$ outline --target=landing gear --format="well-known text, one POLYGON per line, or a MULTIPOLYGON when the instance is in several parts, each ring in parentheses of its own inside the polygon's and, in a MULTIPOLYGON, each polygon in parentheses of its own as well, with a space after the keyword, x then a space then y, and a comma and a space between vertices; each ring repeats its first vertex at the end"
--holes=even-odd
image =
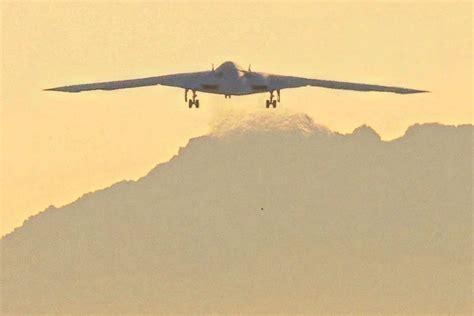
POLYGON ((267 99, 266 102, 266 108, 270 108, 272 106, 274 108, 276 108, 277 104, 277 102, 280 102, 280 90, 277 90, 277 100, 274 100, 274 94, 273 96, 274 90, 273 90, 271 91, 270 92, 270 99, 267 99))
POLYGON ((195 99, 197 100, 194 100, 194 101, 190 99, 189 101, 188 99, 188 107, 191 108, 193 107, 193 105, 197 108, 199 108, 199 100, 195 99))
POLYGON ((266 108, 270 108, 271 107, 276 108, 276 100, 271 100, 273 101, 267 100, 266 101, 266 108))
POLYGON ((199 108, 199 100, 197 98, 196 92, 197 91, 193 90, 192 99, 189 99, 188 101, 187 92, 188 94, 188 89, 185 89, 185 103, 187 100, 189 108, 192 108, 193 106, 193 105, 197 108, 199 108))

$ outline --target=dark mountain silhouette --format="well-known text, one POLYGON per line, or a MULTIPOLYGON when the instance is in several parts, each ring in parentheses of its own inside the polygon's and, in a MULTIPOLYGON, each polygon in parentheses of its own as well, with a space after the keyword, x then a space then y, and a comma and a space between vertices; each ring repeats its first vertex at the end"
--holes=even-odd
POLYGON ((87 194, 71 204, 60 208, 51 207, 27 220, 22 226, 2 239, 2 313, 108 313, 250 313, 472 313, 472 146, 473 126, 416 125, 409 128, 403 137, 385 143, 373 129, 364 125, 348 135, 337 134, 315 124, 305 115, 288 117, 268 116, 244 120, 238 124, 222 122, 211 135, 195 138, 170 161, 159 165, 138 181, 123 181, 106 189, 87 194))

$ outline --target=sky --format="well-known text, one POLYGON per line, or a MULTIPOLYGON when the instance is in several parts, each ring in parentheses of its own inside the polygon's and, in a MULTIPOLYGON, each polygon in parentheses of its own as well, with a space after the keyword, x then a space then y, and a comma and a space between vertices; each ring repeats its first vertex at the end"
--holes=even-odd
POLYGON ((227 98, 222 96, 199 94, 200 109, 188 109, 182 89, 161 86, 113 91, 99 91, 76 94, 46 92, 41 89, 71 84, 126 79, 174 73, 206 70, 227 60, 231 60, 244 67, 252 63, 252 70, 301 77, 391 85, 431 91, 427 94, 402 95, 331 90, 309 87, 282 91, 282 102, 276 110, 284 114, 307 113, 317 123, 341 133, 349 133, 362 124, 372 126, 385 141, 399 137, 414 123, 437 122, 454 125, 472 123, 472 4, 468 2, 337 2, 333 3, 287 2, 142 2, 45 2, 2 1, 1 6, 1 192, 1 236, 21 225, 24 220, 51 205, 60 206, 70 203, 85 193, 106 187, 122 179, 138 179, 157 164, 169 160, 190 138, 206 134, 221 117, 241 113, 250 114, 265 111, 266 94, 227 98))

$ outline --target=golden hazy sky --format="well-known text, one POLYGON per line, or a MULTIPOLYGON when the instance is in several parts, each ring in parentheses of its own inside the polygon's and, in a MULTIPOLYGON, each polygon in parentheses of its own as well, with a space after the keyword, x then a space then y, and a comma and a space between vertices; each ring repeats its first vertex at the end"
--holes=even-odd
POLYGON ((167 161, 189 138, 209 132, 211 124, 230 111, 251 113, 265 111, 265 94, 226 99, 222 96, 199 94, 202 108, 189 110, 184 102, 184 90, 160 86, 109 92, 103 91, 75 94, 44 92, 43 88, 78 83, 114 80, 210 69, 210 65, 232 60, 245 67, 251 62, 253 70, 306 77, 402 86, 433 91, 428 94, 406 95, 355 92, 307 88, 282 91, 282 102, 277 110, 284 113, 305 112, 317 122, 339 132, 346 133, 363 124, 371 125, 385 140, 401 136, 410 124, 437 121, 446 124, 472 123, 472 3, 430 3, 413 1, 397 3, 292 3, 228 3, 224 2, 178 3, 116 3, 6 2, 1 3, 2 51, 2 95, 1 99, 2 165, 1 181, 2 189, 2 235, 20 225, 24 219, 52 204, 59 206, 70 202, 86 192, 101 188, 123 179, 137 179, 159 162, 167 161))

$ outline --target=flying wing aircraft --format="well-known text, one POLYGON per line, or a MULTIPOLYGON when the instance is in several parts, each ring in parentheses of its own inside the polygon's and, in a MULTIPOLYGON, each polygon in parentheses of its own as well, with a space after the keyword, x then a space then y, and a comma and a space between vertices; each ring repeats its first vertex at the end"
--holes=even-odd
POLYGON ((201 92, 217 94, 221 94, 228 98, 234 95, 244 95, 258 93, 270 93, 269 99, 266 100, 266 108, 275 107, 280 100, 280 90, 284 89, 311 86, 335 89, 359 91, 367 91, 388 92, 402 94, 422 93, 427 91, 396 87, 357 83, 335 81, 269 74, 251 71, 250 66, 248 70, 243 69, 233 62, 227 61, 215 69, 208 71, 175 74, 135 79, 94 83, 73 85, 58 87, 44 90, 50 91, 77 92, 95 90, 111 90, 149 86, 160 85, 176 87, 185 89, 185 100, 190 108, 194 107, 199 108, 199 103, 196 92, 201 92), (192 91, 192 97, 188 98, 188 91, 192 91), (274 95, 275 91, 277 95, 276 100, 274 95))

